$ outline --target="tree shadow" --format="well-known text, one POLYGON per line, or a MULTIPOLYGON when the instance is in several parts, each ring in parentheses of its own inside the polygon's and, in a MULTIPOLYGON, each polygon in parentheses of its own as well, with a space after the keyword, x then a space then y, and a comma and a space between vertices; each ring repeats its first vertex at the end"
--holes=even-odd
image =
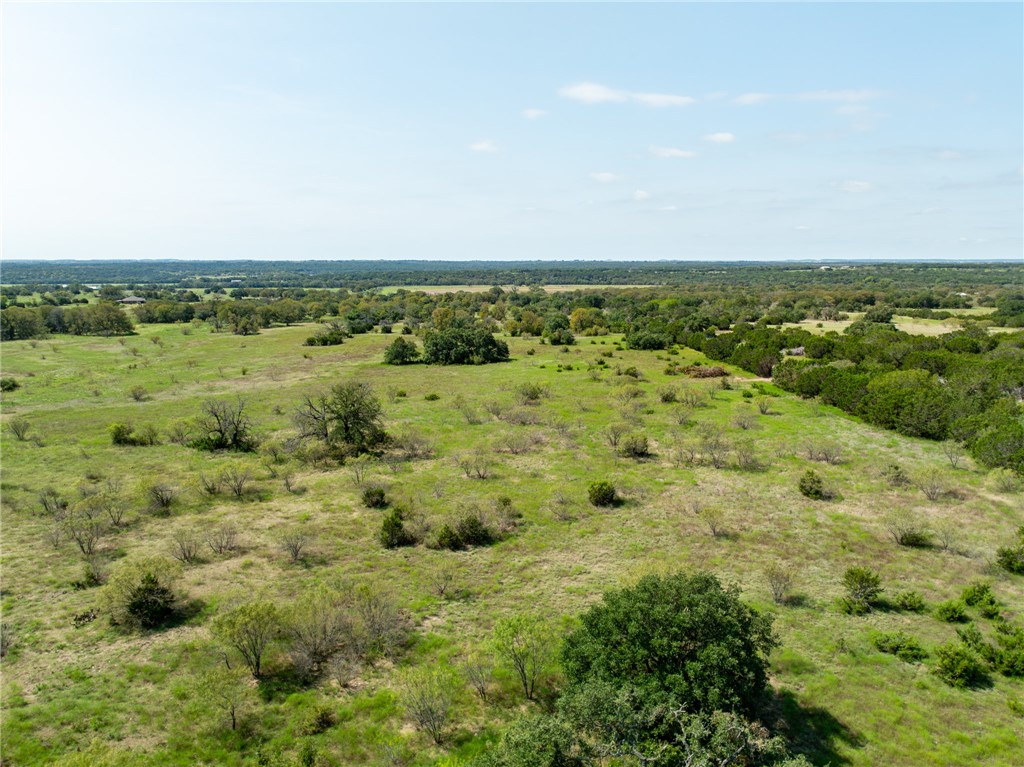
POLYGON ((849 759, 837 750, 842 745, 858 749, 864 745, 863 737, 853 731, 824 708, 802 704, 793 692, 785 689, 776 692, 769 706, 770 713, 776 720, 774 730, 782 735, 793 753, 806 756, 813 764, 835 767, 851 763, 849 759))
POLYGON ((265 702, 281 701, 293 694, 307 690, 310 686, 310 680, 303 677, 295 671, 294 667, 289 664, 283 667, 265 671, 259 679, 257 686, 259 696, 265 702))

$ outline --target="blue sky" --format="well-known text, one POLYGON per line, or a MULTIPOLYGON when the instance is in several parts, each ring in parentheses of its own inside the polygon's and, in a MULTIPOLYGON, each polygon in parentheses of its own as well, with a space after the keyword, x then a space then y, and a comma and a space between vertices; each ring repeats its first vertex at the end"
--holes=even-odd
POLYGON ((3 11, 3 258, 632 259, 1021 258, 1024 206, 1024 59, 1021 4, 865 4, 487 5, 5 4, 3 11))

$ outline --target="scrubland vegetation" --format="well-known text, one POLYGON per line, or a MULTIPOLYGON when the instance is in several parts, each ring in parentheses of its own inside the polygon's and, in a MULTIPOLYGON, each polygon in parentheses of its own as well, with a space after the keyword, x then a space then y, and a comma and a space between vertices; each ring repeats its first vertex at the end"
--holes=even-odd
POLYGON ((3 603, 3 759, 5 764, 756 765, 1017 765, 1024 750, 1024 334, 1019 268, 1003 266, 721 270, 574 268, 561 273, 499 265, 484 282, 685 282, 686 286, 382 294, 379 285, 452 283, 452 269, 361 274, 268 267, 266 272, 198 278, 160 264, 101 279, 79 266, 20 275, 28 285, 3 287, 3 603), (901 333, 890 319, 911 312, 957 315, 960 328, 937 337, 901 333), (837 321, 851 311, 861 315, 840 333, 816 333, 793 324, 837 321), (115 283, 98 290, 54 286, 76 280, 115 283), (128 293, 149 299, 130 309, 109 302, 128 293))

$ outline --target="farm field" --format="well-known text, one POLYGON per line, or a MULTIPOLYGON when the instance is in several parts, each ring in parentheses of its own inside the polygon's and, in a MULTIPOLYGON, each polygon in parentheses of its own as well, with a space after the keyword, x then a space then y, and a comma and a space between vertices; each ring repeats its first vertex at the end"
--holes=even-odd
MULTIPOLYGON (((987 580, 1010 621, 1024 613, 1024 583, 992 566, 994 554, 1024 522, 1021 494, 996 490, 968 457, 954 469, 938 444, 869 426, 833 408, 797 398, 730 366, 730 389, 666 372, 666 365, 711 362, 695 351, 659 352, 619 349, 619 335, 580 339, 569 348, 506 335, 512 361, 482 366, 383 366, 384 349, 396 336, 369 332, 332 347, 303 347, 314 326, 305 324, 241 336, 185 325, 141 325, 127 338, 66 337, 3 344, 3 372, 21 385, 2 396, 3 421, 24 418, 31 426, 25 442, 3 429, 3 618, 16 637, 3 671, 3 764, 153 764, 244 764, 262 748, 297 760, 308 745, 330 764, 384 764, 400 752, 413 764, 456 763, 485 751, 514 716, 544 706, 523 701, 512 674, 500 671, 488 703, 463 688, 455 700, 455 735, 440 747, 410 724, 401 702, 401 676, 413 669, 457 663, 486 642, 497 621, 523 612, 541 616, 562 632, 606 590, 632 584, 644 574, 707 570, 740 587, 744 601, 773 614, 780 645, 771 658, 772 717, 798 752, 823 765, 1017 765, 1024 750, 1024 682, 998 675, 978 689, 953 689, 932 674, 932 659, 910 664, 874 649, 871 632, 905 630, 929 649, 957 638, 956 626, 925 613, 880 609, 858 617, 836 610, 844 570, 859 564, 879 570, 886 595, 913 589, 930 605, 957 598, 972 581, 987 580), (410 615, 411 639, 401 651, 362 668, 343 686, 328 676, 311 685, 292 679, 281 647, 268 652, 266 678, 249 690, 236 731, 198 681, 212 662, 210 624, 223 609, 255 593, 286 605, 317 584, 370 586, 388 593, 410 615), (239 527, 239 551, 205 555, 182 567, 181 586, 191 605, 177 626, 138 635, 121 633, 103 617, 75 621, 98 607, 99 589, 80 585, 84 561, 71 540, 54 541, 38 497, 48 487, 70 498, 113 480, 129 503, 124 524, 99 542, 105 560, 172 553, 178 533, 205 533, 227 522, 239 527), (370 464, 359 477, 352 466, 316 466, 259 454, 209 454, 168 440, 176 423, 196 417, 207 400, 243 398, 263 443, 282 445, 296 433, 292 415, 305 396, 347 380, 369 383, 383 402, 388 432, 416 431, 434 444, 430 458, 370 464), (365 507, 360 491, 373 482, 434 528, 474 508, 488 514, 508 503, 521 516, 494 545, 456 552, 414 546, 385 550, 378 538, 384 511, 365 507), (687 464, 684 449, 706 423, 720 428, 732 444, 745 446, 761 466, 745 469, 687 464), (953 536, 951 546, 897 547, 886 528, 887 514, 907 509, 953 536), (608 443, 609 426, 625 421, 648 436, 653 455, 639 460, 622 457, 608 443), (231 468, 250 472, 250 489, 238 497, 203 493, 202 478, 231 468), (895 462, 912 478, 938 472, 948 492, 930 500, 914 484, 892 487, 884 472, 895 462), (764 573, 778 563, 794 569, 796 598, 774 605, 764 573), (112 446, 111 423, 156 428, 160 445, 112 446), (587 486, 597 478, 612 481, 626 502, 601 510, 587 503, 587 486), (799 494, 798 479, 809 467, 818 471, 836 498, 815 502, 799 494), (659 397, 664 386, 700 395, 690 423, 680 424, 676 405, 659 397), (153 514, 145 497, 154 477, 176 493, 169 515, 153 514), (292 563, 278 545, 283 534, 298 529, 310 539, 308 555, 292 563), (807 447, 827 445, 840 455, 835 464, 808 460, 807 447), (472 477, 460 458, 486 455, 487 477, 472 477), (545 394, 532 404, 519 402, 517 386, 539 383, 545 394), (303 724, 322 708, 332 724, 315 733, 303 724), (452 566, 452 586, 439 597, 436 573, 452 566), (716 535, 700 509, 716 509, 716 535), (771 405, 764 415, 753 404, 763 395, 771 405), (517 411, 516 423, 493 415, 517 411)), ((554 671, 542 681, 548 691, 559 684, 554 671)))

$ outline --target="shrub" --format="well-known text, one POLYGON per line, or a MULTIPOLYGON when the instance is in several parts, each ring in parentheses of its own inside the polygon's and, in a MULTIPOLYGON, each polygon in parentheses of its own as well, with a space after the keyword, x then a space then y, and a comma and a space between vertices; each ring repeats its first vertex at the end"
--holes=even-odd
POLYGON ((22 417, 14 417, 8 421, 7 426, 8 431, 14 436, 17 441, 27 441, 31 425, 29 421, 22 417))
POLYGON ((467 514, 457 521, 455 532, 463 546, 479 546, 488 545, 493 542, 494 538, 492 533, 476 514, 467 514))
POLYGON ((927 653, 917 640, 901 631, 890 633, 876 633, 872 638, 873 645, 880 651, 887 654, 891 654, 908 663, 917 663, 927 658, 927 653))
POLYGON ((436 745, 442 742, 452 706, 461 686, 457 674, 451 669, 445 666, 435 666, 430 668, 413 669, 406 674, 400 684, 400 699, 406 711, 420 729, 429 734, 436 745))
POLYGON ((362 491, 361 498, 364 505, 368 508, 383 508, 387 506, 388 502, 385 489, 382 486, 374 484, 375 485, 367 485, 362 491))
POLYGON ((997 491, 1001 493, 1014 493, 1020 490, 1022 483, 1021 477, 1011 470, 1006 468, 998 468, 991 471, 988 476, 988 480, 991 486, 997 491))
POLYGON ((153 512, 159 514, 168 514, 178 494, 176 489, 168 485, 160 483, 156 483, 149 486, 145 492, 150 502, 150 507, 153 512))
POLYGON ((935 605, 935 617, 939 620, 951 623, 958 623, 967 621, 965 605, 958 600, 950 600, 935 605))
POLYGON ((924 522, 918 516, 906 509, 899 509, 891 511, 886 517, 885 522, 886 530, 898 545, 909 547, 927 547, 930 542, 930 537, 924 522))
POLYGON ((994 602, 994 596, 991 590, 991 586, 988 582, 978 581, 967 586, 962 593, 961 599, 965 605, 974 606, 984 603, 994 602))
POLYGON ((462 540, 454 528, 447 524, 443 524, 437 535, 437 544, 439 548, 455 551, 463 548, 463 544, 462 540))
POLYGON ((910 484, 910 478, 902 467, 894 463, 888 465, 883 472, 883 476, 886 480, 889 486, 894 488, 899 487, 904 487, 910 484))
POLYGON ((391 365, 401 365, 410 364, 418 360, 420 353, 415 343, 399 336, 386 349, 384 355, 384 363, 391 365))
POLYGON ((415 544, 415 539, 405 528, 402 513, 397 509, 392 509, 381 522, 380 539, 383 546, 389 549, 415 544))
POLYGON ((440 399, 440 395, 433 393, 429 393, 423 398, 427 401, 437 401, 440 399))
POLYGON ((650 453, 649 443, 646 435, 635 433, 626 435, 621 439, 618 450, 621 456, 638 459, 648 457, 650 453))
POLYGON ((799 489, 802 495, 814 500, 820 500, 825 499, 826 495, 824 488, 824 484, 820 476, 815 471, 808 469, 802 476, 799 481, 799 489))
POLYGON ((852 614, 862 614, 869 611, 882 592, 880 576, 874 571, 866 567, 855 566, 846 570, 843 577, 843 584, 847 591, 847 595, 841 603, 842 611, 852 614))
POLYGON ((597 507, 611 507, 616 505, 619 501, 616 489, 613 484, 607 481, 597 481, 589 484, 588 489, 588 497, 591 504, 597 507))
POLYGON ((773 600, 778 604, 785 604, 789 599, 794 580, 794 575, 791 569, 783 565, 775 563, 769 566, 765 573, 772 596, 773 600))
POLYGON ((1000 567, 1008 572, 1015 574, 1024 574, 1024 525, 1017 532, 1018 543, 1014 546, 1002 547, 997 550, 996 561, 1000 567))
POLYGON ((902 611, 920 613, 925 611, 926 605, 923 599, 919 593, 915 591, 902 591, 894 594, 892 601, 893 605, 898 609, 902 611))
POLYGON ((951 686, 959 688, 966 688, 975 686, 982 682, 986 676, 983 664, 969 648, 960 643, 949 643, 935 648, 934 652, 936 660, 934 671, 941 679, 951 686))
POLYGON ((114 568, 104 589, 102 597, 113 624, 132 630, 155 628, 165 624, 173 616, 177 602, 174 587, 180 570, 176 564, 161 558, 147 558, 120 562, 114 568))
POLYGON ((0 377, 0 391, 5 392, 13 391, 19 388, 20 386, 19 382, 13 377, 6 376, 4 377, 0 377))

